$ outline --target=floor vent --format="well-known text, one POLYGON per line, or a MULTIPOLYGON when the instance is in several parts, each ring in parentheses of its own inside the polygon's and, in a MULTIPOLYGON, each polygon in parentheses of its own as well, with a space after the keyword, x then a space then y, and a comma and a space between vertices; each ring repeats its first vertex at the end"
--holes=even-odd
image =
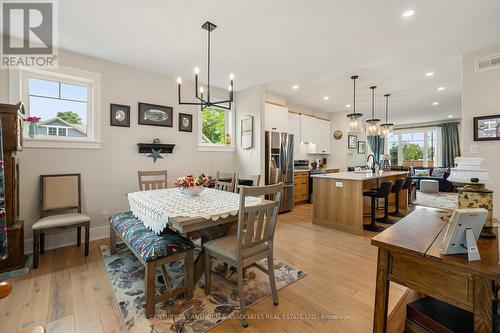
POLYGON ((478 59, 476 59, 475 64, 475 71, 478 72, 482 72, 496 69, 500 69, 500 54, 490 56, 478 59))

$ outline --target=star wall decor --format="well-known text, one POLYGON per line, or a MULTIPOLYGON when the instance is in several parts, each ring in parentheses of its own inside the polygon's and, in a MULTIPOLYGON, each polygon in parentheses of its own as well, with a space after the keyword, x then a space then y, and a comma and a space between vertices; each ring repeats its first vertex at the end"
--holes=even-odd
POLYGON ((147 155, 147 157, 153 158, 153 162, 156 163, 157 159, 163 159, 163 155, 162 157, 160 153, 162 149, 156 150, 152 148, 151 149, 151 154, 147 155))

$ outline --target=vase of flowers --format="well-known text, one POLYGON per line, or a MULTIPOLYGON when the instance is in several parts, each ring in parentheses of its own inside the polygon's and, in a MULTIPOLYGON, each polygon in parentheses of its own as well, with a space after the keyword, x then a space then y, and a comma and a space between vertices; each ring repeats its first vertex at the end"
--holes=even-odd
POLYGON ((192 175, 188 175, 183 177, 179 177, 175 183, 175 186, 179 188, 182 193, 192 197, 197 196, 203 192, 204 188, 209 185, 209 178, 203 174, 199 175, 201 176, 195 177, 192 175))
POLYGON ((38 134, 38 122, 42 119, 39 117, 29 117, 24 120, 28 123, 29 123, 28 130, 28 136, 31 138, 33 138, 37 136, 38 134))

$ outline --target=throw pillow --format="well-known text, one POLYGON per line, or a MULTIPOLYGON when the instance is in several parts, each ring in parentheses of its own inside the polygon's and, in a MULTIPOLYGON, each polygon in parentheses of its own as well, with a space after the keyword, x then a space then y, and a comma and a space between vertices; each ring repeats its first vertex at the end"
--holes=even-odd
POLYGON ((429 176, 430 174, 430 170, 428 169, 415 169, 415 176, 429 176))
POLYGON ((443 177, 445 173, 447 173, 449 168, 437 167, 433 169, 432 174, 433 177, 443 177))

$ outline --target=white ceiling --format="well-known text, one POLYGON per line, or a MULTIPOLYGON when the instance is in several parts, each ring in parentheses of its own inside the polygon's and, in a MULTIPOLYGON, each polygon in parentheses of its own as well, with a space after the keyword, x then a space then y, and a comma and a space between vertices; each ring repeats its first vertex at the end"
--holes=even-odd
POLYGON ((461 54, 500 43, 500 0, 256 0, 252 1, 216 0, 66 0, 59 1, 60 21, 60 46, 65 49, 191 80, 194 66, 199 65, 202 78, 206 67, 206 32, 199 27, 208 19, 219 26, 213 34, 212 72, 214 85, 226 87, 229 72, 235 73, 235 91, 264 83, 271 92, 285 96, 289 102, 328 112, 343 111, 346 104, 352 104, 352 74, 359 74, 357 110, 368 115, 370 98, 369 86, 376 84, 377 116, 382 118, 384 93, 391 92, 390 120, 396 123, 405 123, 446 119, 448 115, 460 117, 461 99, 461 54), (416 15, 402 19, 401 14, 408 9, 416 9, 416 15), (434 71, 434 77, 426 77, 425 72, 434 71), (439 86, 447 87, 441 92, 436 91, 439 86), (301 86, 298 90, 291 89, 294 84, 301 86), (322 100, 325 95, 331 98, 327 101, 322 100), (430 105, 435 101, 439 102, 438 106, 430 105))

